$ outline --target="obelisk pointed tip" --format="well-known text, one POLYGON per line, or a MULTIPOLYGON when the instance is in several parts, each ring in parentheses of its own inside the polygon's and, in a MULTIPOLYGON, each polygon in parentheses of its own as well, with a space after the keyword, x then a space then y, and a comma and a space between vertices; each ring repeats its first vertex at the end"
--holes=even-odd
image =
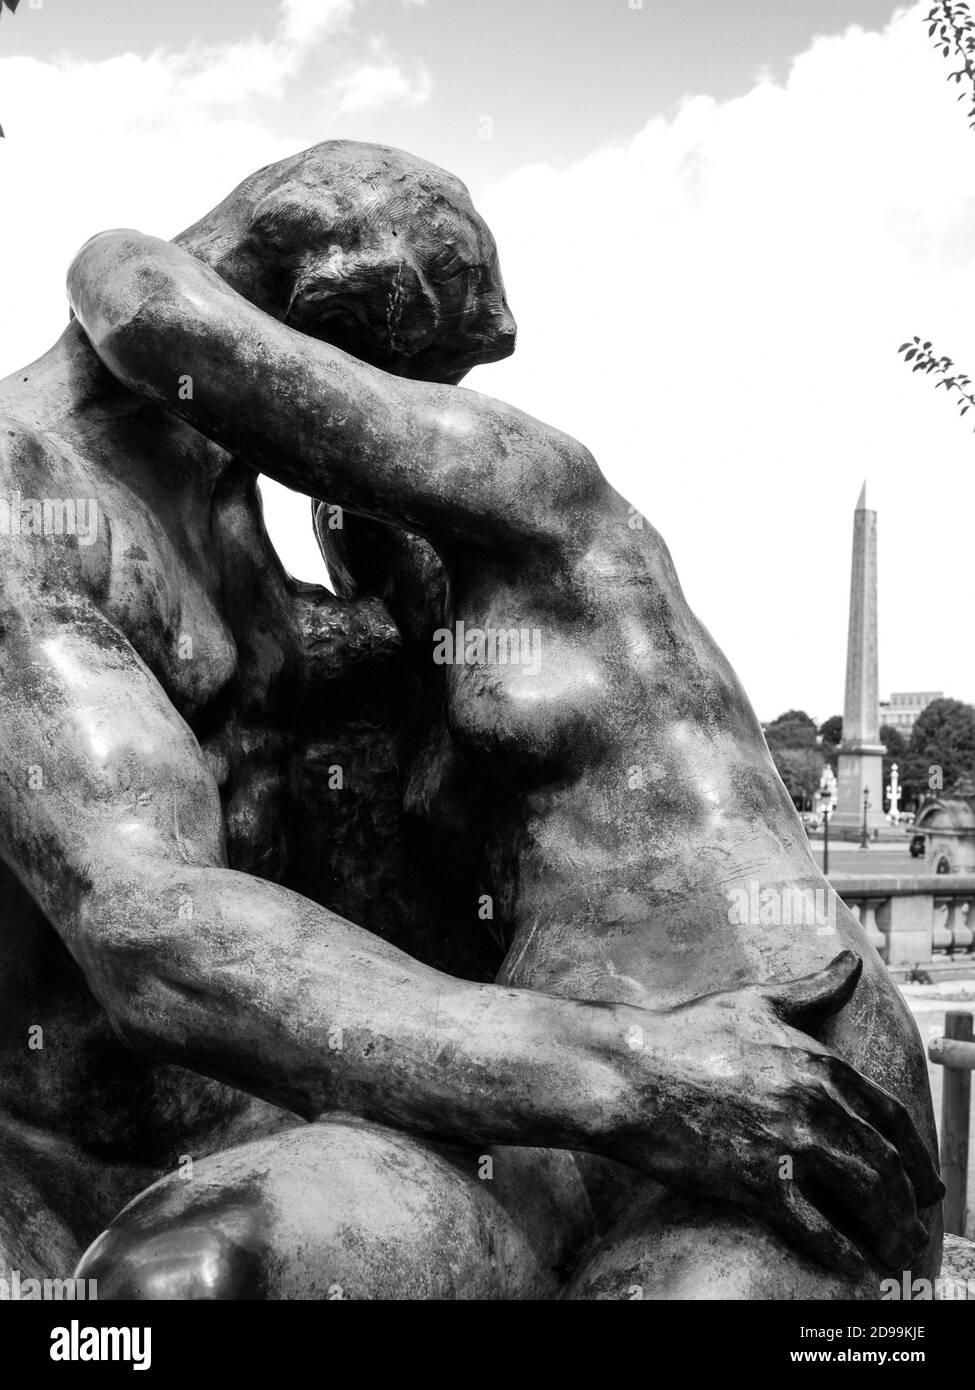
POLYGON ((867 487, 866 480, 864 480, 858 502, 856 508, 857 511, 867 510, 867 500, 866 489, 867 487))

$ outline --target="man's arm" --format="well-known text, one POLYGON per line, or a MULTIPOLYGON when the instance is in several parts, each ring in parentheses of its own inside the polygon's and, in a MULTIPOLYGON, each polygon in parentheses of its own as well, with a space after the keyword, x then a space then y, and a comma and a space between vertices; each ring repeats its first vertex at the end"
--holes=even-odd
POLYGON ((293 331, 249 303, 208 268, 177 246, 134 231, 100 233, 82 248, 68 272, 71 305, 101 360, 125 386, 181 415, 204 434, 285 485, 420 534, 438 543, 488 548, 497 559, 499 544, 584 546, 592 524, 592 503, 606 485, 589 452, 575 441, 507 405, 464 389, 403 379, 378 370, 321 341, 293 331))
POLYGON ((219 794, 192 733, 123 636, 90 605, 31 612, 30 620, 8 610, 0 643, 0 740, 2 744, 2 852, 64 939, 117 1030, 128 1042, 159 1057, 217 1077, 309 1117, 337 1108, 455 1142, 510 1142, 588 1147, 603 1122, 595 1110, 612 1099, 613 1083, 588 1043, 589 1006, 459 981, 423 966, 385 942, 287 889, 226 868, 219 794))

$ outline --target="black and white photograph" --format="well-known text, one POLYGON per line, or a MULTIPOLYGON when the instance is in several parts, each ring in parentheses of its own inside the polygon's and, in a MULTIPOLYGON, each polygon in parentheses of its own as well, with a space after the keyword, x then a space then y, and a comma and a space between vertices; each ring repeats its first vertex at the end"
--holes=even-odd
MULTIPOLYGON (((682 1305, 620 1316, 634 1334, 708 1340, 745 1317, 757 1365, 940 1363, 972 1322, 934 1304, 975 1301, 975 668, 971 622, 975 443, 975 7, 946 0, 0 0, 0 1302, 0 1322, 41 1367, 66 1362, 180 1374, 189 1330, 217 1326, 185 1304, 604 1301, 682 1305)), ((219 1324, 258 1339, 278 1315, 254 1308, 219 1324)), ((325 1322, 372 1333, 372 1315, 337 1309, 325 1322)))

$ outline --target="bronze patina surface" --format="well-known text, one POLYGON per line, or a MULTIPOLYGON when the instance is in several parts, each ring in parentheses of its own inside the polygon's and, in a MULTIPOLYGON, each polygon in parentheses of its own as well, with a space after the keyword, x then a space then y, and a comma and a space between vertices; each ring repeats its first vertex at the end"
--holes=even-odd
POLYGON ((506 355, 515 343, 492 238, 456 178, 396 150, 332 142, 257 173, 173 245, 135 232, 104 232, 81 249, 68 278, 75 321, 48 355, 0 385, 0 464, 8 497, 95 500, 97 535, 5 535, 2 623, 3 873, 0 1259, 29 1273, 64 1276, 76 1262, 106 1298, 602 1298, 873 1296, 887 1271, 937 1272, 940 1255, 936 1145, 923 1054, 912 1019, 858 923, 823 881, 735 674, 686 605, 664 542, 607 483, 583 445, 511 407, 457 385, 470 366, 506 355), (260 517, 258 471, 308 494, 337 594, 290 580, 274 556, 260 517), (756 890, 825 904, 825 917, 755 915, 756 890))

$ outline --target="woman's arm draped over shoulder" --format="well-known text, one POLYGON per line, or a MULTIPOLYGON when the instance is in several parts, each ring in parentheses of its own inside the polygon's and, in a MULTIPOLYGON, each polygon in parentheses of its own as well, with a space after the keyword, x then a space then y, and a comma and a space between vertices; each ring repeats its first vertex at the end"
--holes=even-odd
POLYGON ((539 547, 548 537, 562 545, 583 544, 594 501, 606 485, 590 454, 574 440, 501 403, 461 388, 406 380, 380 371, 321 341, 297 333, 250 304, 192 256, 172 244, 134 232, 106 232, 86 243, 69 269, 68 286, 73 309, 102 361, 129 388, 178 413, 208 436, 282 483, 448 544, 455 540, 496 550, 499 542, 539 547))

